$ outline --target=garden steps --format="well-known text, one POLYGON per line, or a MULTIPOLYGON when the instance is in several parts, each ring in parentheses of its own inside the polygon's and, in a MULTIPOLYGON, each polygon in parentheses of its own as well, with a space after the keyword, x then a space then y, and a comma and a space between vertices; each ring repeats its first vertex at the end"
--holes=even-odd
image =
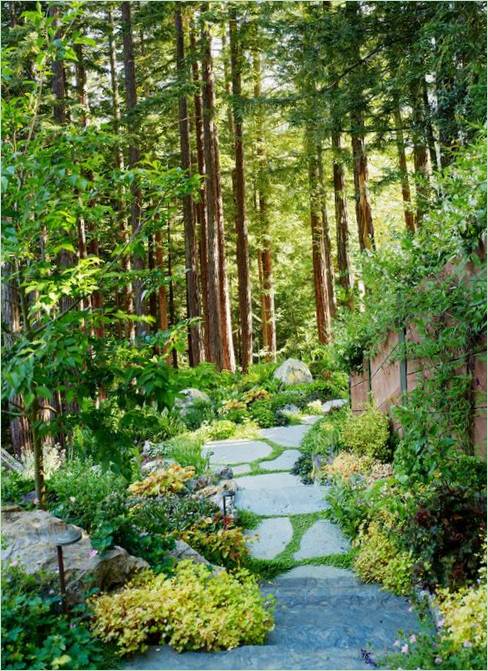
MULTIPOLYGON (((361 583, 351 570, 322 564, 301 564, 261 586, 262 595, 274 595, 276 600, 275 627, 262 646, 243 646, 233 650, 213 653, 199 652, 177 653, 168 646, 154 646, 144 655, 127 662, 124 668, 132 669, 365 669, 374 667, 372 661, 391 649, 400 629, 407 633, 418 630, 419 623, 407 600, 384 591, 378 585, 361 583)), ((302 513, 319 513, 327 509, 326 488, 318 485, 304 485, 298 477, 288 472, 241 476, 237 481, 236 508, 254 512, 263 517, 260 526, 248 534, 251 554, 260 560, 278 558, 292 541, 291 518, 302 513), (253 541, 252 536, 261 531, 259 539, 253 541)), ((299 561, 309 556, 338 555, 349 550, 349 544, 337 526, 325 520, 315 518, 302 535, 299 547, 292 556, 299 561)), ((263 429, 261 435, 286 450, 299 447, 311 424, 263 429)), ((237 441, 241 455, 245 449, 245 441, 237 441)), ((219 441, 226 449, 231 441, 219 441)))

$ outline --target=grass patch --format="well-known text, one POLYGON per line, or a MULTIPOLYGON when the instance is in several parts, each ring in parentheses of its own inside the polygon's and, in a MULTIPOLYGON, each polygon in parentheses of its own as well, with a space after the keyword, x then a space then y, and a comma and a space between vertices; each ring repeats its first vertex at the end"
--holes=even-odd
POLYGON ((305 560, 294 560, 290 558, 276 558, 272 560, 265 560, 253 558, 249 558, 246 563, 246 568, 255 574, 260 580, 267 581, 273 579, 282 573, 303 565, 325 565, 340 568, 351 569, 356 551, 352 550, 346 553, 316 557, 305 560))
POLYGON ((259 525, 262 519, 259 515, 250 511, 240 509, 238 512, 237 523, 243 528, 247 530, 252 530, 256 529, 259 525))

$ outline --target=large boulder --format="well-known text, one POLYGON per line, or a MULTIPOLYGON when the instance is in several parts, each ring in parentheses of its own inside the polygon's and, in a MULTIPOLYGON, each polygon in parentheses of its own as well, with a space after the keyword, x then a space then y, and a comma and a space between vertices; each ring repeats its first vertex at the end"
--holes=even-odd
POLYGON ((197 403, 211 403, 209 396, 205 393, 195 388, 188 388, 180 391, 179 394, 175 401, 175 407, 184 415, 197 403))
MULTIPOLYGON (((78 542, 63 547, 67 599, 71 604, 82 600, 84 590, 95 587, 105 590, 121 586, 138 571, 149 567, 147 561, 131 555, 124 549, 117 546, 101 555, 92 548, 89 536, 80 527, 76 527, 83 535, 78 542)), ((2 534, 4 541, 1 560, 13 562, 22 567, 27 573, 32 574, 42 571, 52 575, 55 589, 58 589, 58 568, 56 547, 52 542, 48 532, 51 525, 59 520, 47 512, 40 510, 29 511, 2 509, 2 534)))
POLYGON ((209 562, 188 544, 184 541, 180 540, 176 540, 174 549, 169 552, 169 556, 173 558, 177 562, 189 560, 195 563, 203 564, 210 567, 214 574, 218 574, 224 570, 222 567, 212 564, 209 562))
POLYGON ((275 370, 274 377, 279 380, 285 385, 291 385, 309 383, 313 382, 313 378, 311 372, 305 364, 297 359, 289 358, 275 370))

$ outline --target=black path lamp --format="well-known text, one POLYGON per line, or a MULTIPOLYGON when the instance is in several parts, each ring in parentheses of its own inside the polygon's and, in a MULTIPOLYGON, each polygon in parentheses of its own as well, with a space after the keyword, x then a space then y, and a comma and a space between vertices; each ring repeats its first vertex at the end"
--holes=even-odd
POLYGON ((60 520, 55 519, 48 523, 47 535, 51 544, 56 545, 60 584, 62 607, 66 612, 66 589, 63 554, 63 546, 71 545, 79 541, 82 536, 81 530, 60 520))
POLYGON ((224 528, 227 528, 227 513, 228 509, 227 505, 227 501, 229 501, 229 511, 233 510, 235 496, 235 492, 231 491, 224 491, 222 499, 223 503, 223 516, 224 528))

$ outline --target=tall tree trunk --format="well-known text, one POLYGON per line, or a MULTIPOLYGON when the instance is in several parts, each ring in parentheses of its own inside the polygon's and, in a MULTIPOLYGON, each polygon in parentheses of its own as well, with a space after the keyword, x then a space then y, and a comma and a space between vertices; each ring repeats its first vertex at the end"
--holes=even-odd
POLYGON ((321 216, 323 233, 324 255, 327 289, 328 303, 328 308, 330 320, 336 316, 335 291, 334 293, 333 272, 331 245, 328 218, 326 204, 326 199, 325 180, 323 162, 322 147, 320 143, 317 146, 317 157, 321 216))
POLYGON ((307 127, 304 146, 308 164, 308 174, 310 217, 312 244, 312 254, 313 276, 315 299, 315 310, 319 343, 328 343, 330 330, 328 306, 327 285, 324 252, 323 230, 321 220, 321 213, 319 171, 315 142, 312 129, 307 127))
POLYGON ((428 95, 428 84, 424 76, 422 79, 422 95, 425 124, 426 134, 432 170, 441 168, 437 155, 435 138, 432 120, 432 110, 428 95))
POLYGON ((375 249, 374 229, 368 191, 368 167, 367 156, 365 151, 363 118, 361 112, 351 112, 353 168, 355 192, 355 201, 359 243, 361 251, 368 249, 375 249))
MULTIPOLYGON (((124 159, 119 139, 120 135, 120 122, 121 118, 119 94, 117 81, 116 64, 116 49, 114 33, 114 24, 112 11, 109 7, 107 10, 107 21, 108 25, 110 76, 112 104, 112 124, 114 133, 118 139, 116 143, 115 152, 115 165, 119 171, 124 167, 124 159)), ((131 271, 131 263, 130 254, 127 253, 122 255, 122 266, 127 278, 124 282, 124 308, 128 315, 134 315, 134 297, 132 281, 129 279, 131 271)), ((120 215, 120 220, 121 234, 124 244, 128 243, 130 237, 128 227, 128 223, 124 214, 124 191, 121 189, 116 198, 115 206, 120 215)), ((127 336, 132 340, 135 338, 135 326, 133 321, 128 320, 126 327, 127 336)))
MULTIPOLYGON (((169 293, 169 322, 170 326, 175 326, 177 322, 176 315, 174 295, 173 267, 172 258, 173 258, 171 242, 171 220, 168 218, 167 238, 168 260, 169 293)), ((178 358, 177 351, 174 347, 171 352, 172 362, 174 368, 178 369, 178 358)))
MULTIPOLYGON (((196 215, 199 226, 199 246, 200 280, 203 315, 205 360, 211 360, 210 344, 209 335, 210 331, 208 301, 208 273, 207 238, 208 234, 207 225, 207 212, 205 182, 202 182, 199 193, 199 199, 195 206, 196 215)), ((193 22, 190 27, 190 46, 192 57, 192 78, 195 89, 193 100, 194 104, 194 115, 195 141, 198 171, 201 176, 205 178, 206 172, 204 150, 204 144, 202 110, 201 83, 196 50, 196 37, 193 22)))
MULTIPOLYGON (((123 49, 124 58, 125 92, 127 116, 127 129, 131 136, 128 152, 128 166, 131 170, 136 167, 140 159, 140 152, 133 135, 135 130, 134 115, 134 110, 137 104, 136 82, 131 13, 131 2, 125 1, 121 3, 122 15, 123 49)), ((144 268, 144 258, 138 253, 133 253, 131 261, 132 269, 140 276, 135 277, 133 282, 134 304, 134 311, 137 316, 144 316, 143 291, 143 283, 140 275, 144 268)), ((135 179, 132 188, 131 221, 132 235, 137 237, 141 226, 141 193, 135 179)), ((136 334, 140 336, 144 334, 144 326, 141 322, 136 324, 136 334)))
POLYGON ((203 119, 207 193, 208 251, 208 307, 211 317, 210 344, 212 358, 221 369, 235 370, 235 361, 230 316, 230 301, 226 271, 223 226, 223 218, 220 177, 220 165, 218 137, 215 121, 215 98, 210 35, 207 27, 202 25, 202 37, 203 119))
MULTIPOLYGON (((5 264, 2 271, 1 296, 2 328, 2 337, 4 352, 12 347, 21 329, 19 299, 15 278, 11 277, 12 268, 5 264)), ((24 409, 23 396, 16 396, 6 404, 10 415, 9 423, 11 446, 18 460, 27 452, 32 451, 33 447, 31 430, 24 409)))
MULTIPOLYGON (((272 250, 268 205, 269 180, 267 172, 262 111, 258 109, 256 119, 256 143, 257 177, 256 183, 259 226, 258 254, 261 272, 261 294, 262 316, 261 322, 263 347, 266 360, 276 361, 276 330, 273 275, 272 250)), ((253 53, 253 73, 254 85, 253 90, 255 99, 259 99, 261 95, 261 63, 259 50, 255 49, 253 53)))
POLYGON ((416 196, 416 224, 417 228, 421 225, 423 217, 427 208, 430 193, 428 159, 428 154, 424 131, 424 116, 422 107, 421 88, 419 83, 411 83, 411 95, 413 130, 414 160, 416 196))
POLYGON ((241 363, 243 371, 246 372, 252 363, 252 316, 251 287, 249 265, 248 235, 245 206, 245 184, 242 112, 240 108, 241 86, 241 55, 237 30, 236 10, 232 9, 229 24, 232 82, 235 169, 235 221, 237 244, 236 254, 238 273, 239 314, 241 363))
POLYGON ((399 105, 397 104, 394 110, 394 120, 396 128, 396 141, 399 165, 404 212, 405 223, 407 230, 413 233, 415 232, 414 215, 413 215, 407 163, 405 149, 405 144, 402 127, 402 119, 399 105))
MULTIPOLYGON (((187 312, 188 318, 200 318, 200 303, 197 270, 197 250, 192 198, 190 194, 183 197, 183 212, 185 247, 186 277, 187 312)), ((191 173, 191 157, 187 99, 186 93, 182 91, 179 96, 179 124, 181 163, 182 168, 190 177, 191 173)), ((176 56, 179 82, 182 87, 187 85, 187 76, 185 60, 184 29, 180 5, 176 5, 175 14, 176 46, 176 56)), ((203 346, 199 321, 189 328, 189 360, 191 366, 197 366, 204 358, 203 346)))
POLYGON ((341 157, 341 138, 339 129, 334 129, 332 133, 332 145, 334 153, 333 166, 334 197, 335 203, 336 235, 338 281, 343 290, 341 298, 342 303, 352 308, 352 299, 349 258, 349 237, 348 222, 347 201, 345 191, 345 183, 343 163, 341 157))

